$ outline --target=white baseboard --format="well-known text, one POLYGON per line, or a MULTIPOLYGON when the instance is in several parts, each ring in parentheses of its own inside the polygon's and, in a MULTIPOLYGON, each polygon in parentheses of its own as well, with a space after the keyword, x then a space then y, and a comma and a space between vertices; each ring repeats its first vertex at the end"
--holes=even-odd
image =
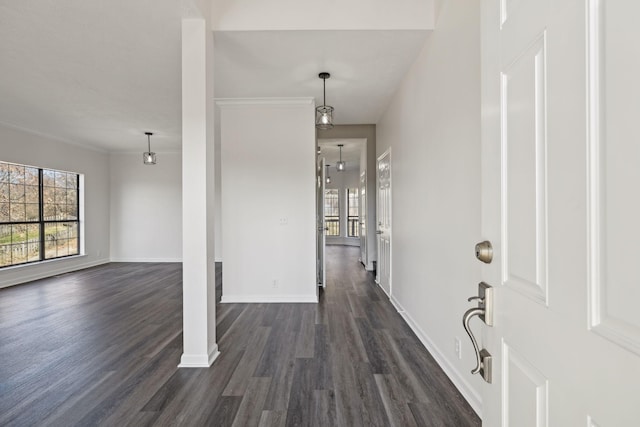
POLYGON ((87 257, 86 255, 74 256, 74 257, 54 259, 37 263, 20 265, 3 269, 0 273, 0 288, 4 288, 54 276, 109 263, 109 259, 100 259, 82 262, 77 261, 87 257))
POLYGON ((218 345, 215 343, 209 351, 209 355, 203 354, 182 354, 180 364, 177 366, 180 368, 206 368, 210 367, 220 354, 218 350, 218 345))
POLYGON ((223 294, 221 298, 221 303, 318 303, 318 298, 315 294, 311 295, 225 295, 223 294))
POLYGON ((474 390, 468 382, 450 362, 444 354, 418 325, 409 313, 405 310, 397 299, 392 295, 389 300, 409 326, 446 374, 467 401, 472 408, 481 419, 482 417, 482 403, 480 395, 474 390))

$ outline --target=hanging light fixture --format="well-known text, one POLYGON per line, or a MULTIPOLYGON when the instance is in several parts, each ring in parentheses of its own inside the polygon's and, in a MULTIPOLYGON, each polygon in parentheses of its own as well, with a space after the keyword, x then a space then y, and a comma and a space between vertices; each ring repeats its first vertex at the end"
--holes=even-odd
POLYGON ((330 106, 326 105, 326 79, 330 78, 330 74, 327 72, 323 72, 319 74, 319 78, 323 79, 323 105, 316 108, 316 127, 319 129, 325 130, 333 128, 333 121, 332 116, 334 108, 330 106))
POLYGON ((156 163, 156 154, 155 152, 151 152, 150 147, 150 136, 154 134, 150 132, 145 132, 145 135, 147 135, 148 141, 148 151, 143 153, 143 163, 146 165, 155 165, 156 163))
POLYGON ((326 167, 327 169, 326 174, 326 178, 325 180, 326 184, 330 184, 331 182, 331 177, 329 175, 329 169, 330 165, 327 164, 326 167))
POLYGON ((336 167, 337 171, 342 172, 340 171, 344 171, 346 167, 346 163, 343 161, 342 160, 342 156, 341 158, 343 144, 338 144, 338 146, 340 150, 340 160, 337 162, 336 167))

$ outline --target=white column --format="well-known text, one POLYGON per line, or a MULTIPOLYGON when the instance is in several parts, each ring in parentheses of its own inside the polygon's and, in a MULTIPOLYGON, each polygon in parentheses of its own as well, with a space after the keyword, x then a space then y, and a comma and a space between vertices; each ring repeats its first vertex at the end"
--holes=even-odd
POLYGON ((215 190, 214 183, 214 152, 213 53, 213 36, 205 18, 190 18, 182 20, 182 132, 183 190, 182 194, 183 216, 183 337, 184 348, 179 367, 209 367, 219 354, 215 331, 215 282, 214 227, 215 190))

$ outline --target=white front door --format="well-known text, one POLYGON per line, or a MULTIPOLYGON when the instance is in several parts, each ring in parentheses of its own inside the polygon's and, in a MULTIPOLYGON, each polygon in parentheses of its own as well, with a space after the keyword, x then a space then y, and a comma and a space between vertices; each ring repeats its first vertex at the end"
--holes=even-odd
POLYGON ((360 179, 359 221, 360 250, 360 261, 366 268, 368 264, 367 249, 367 231, 366 222, 367 206, 366 187, 367 185, 366 170, 361 172, 360 179))
POLYGON ((391 267, 391 228, 392 224, 391 219, 391 153, 389 149, 377 159, 377 228, 376 232, 377 236, 378 258, 376 276, 376 281, 385 291, 389 295, 391 295, 391 283, 390 279, 391 267))
POLYGON ((640 120, 640 29, 636 22, 640 12, 640 2, 606 0, 482 0, 482 238, 493 242, 493 262, 481 266, 481 279, 495 289, 494 326, 488 326, 475 319, 471 325, 493 359, 491 384, 482 382, 483 426, 623 427, 640 425, 640 284, 638 280, 636 242, 640 241, 640 138, 637 127, 640 120))

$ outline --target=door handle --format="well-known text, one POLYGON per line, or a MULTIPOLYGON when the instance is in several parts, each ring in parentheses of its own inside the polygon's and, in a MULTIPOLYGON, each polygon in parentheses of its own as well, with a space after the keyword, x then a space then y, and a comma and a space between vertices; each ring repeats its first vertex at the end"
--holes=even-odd
POLYGON ((383 234, 383 231, 379 230, 376 230, 376 234, 381 235, 379 234, 383 234))
POLYGON ((478 346, 477 341, 473 333, 470 328, 469 324, 470 320, 473 316, 479 316, 484 314, 485 310, 481 308, 474 307, 469 309, 464 313, 463 318, 463 326, 465 330, 470 338, 476 355, 477 363, 475 368, 471 370, 471 374, 475 374, 479 373, 482 367, 482 362, 480 354, 480 350, 478 346))
POLYGON ((468 309, 463 316, 463 327, 470 338, 473 346, 476 357, 476 367, 471 372, 473 375, 479 373, 486 382, 491 383, 492 373, 492 355, 485 349, 480 349, 476 339, 469 325, 470 321, 474 316, 478 316, 489 326, 493 326, 493 288, 487 284, 482 282, 478 285, 479 289, 479 295, 471 297, 467 301, 478 300, 478 306, 468 309))

